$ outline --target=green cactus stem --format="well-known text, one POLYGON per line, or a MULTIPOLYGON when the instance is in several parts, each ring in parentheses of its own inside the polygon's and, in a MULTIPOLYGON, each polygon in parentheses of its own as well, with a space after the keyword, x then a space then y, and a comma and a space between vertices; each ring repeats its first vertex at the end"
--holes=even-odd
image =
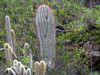
POLYGON ((48 64, 47 63, 48 69, 53 69, 54 65, 55 65, 56 53, 56 34, 55 25, 55 21, 52 11, 50 7, 44 4, 43 4, 41 5, 37 8, 36 15, 36 23, 38 36, 40 47, 40 52, 39 50, 40 54, 40 60, 44 60, 46 63, 50 62, 50 64, 48 64), (49 66, 50 65, 50 68, 49 66))

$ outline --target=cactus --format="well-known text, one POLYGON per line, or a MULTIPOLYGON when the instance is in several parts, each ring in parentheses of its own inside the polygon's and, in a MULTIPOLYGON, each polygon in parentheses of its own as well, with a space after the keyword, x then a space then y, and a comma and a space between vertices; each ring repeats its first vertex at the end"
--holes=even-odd
POLYGON ((40 75, 45 75, 46 69, 46 65, 44 61, 40 61, 40 75))
POLYGON ((30 55, 29 54, 29 44, 27 43, 25 43, 24 46, 25 51, 24 56, 26 59, 26 56, 30 55))
POLYGON ((10 46, 13 48, 12 40, 11 31, 11 27, 10 20, 9 16, 6 16, 5 19, 6 26, 7 34, 7 40, 10 46))
POLYGON ((29 69, 27 69, 27 75, 32 75, 31 72, 31 70, 29 69))
POLYGON ((40 61, 40 64, 39 62, 35 62, 34 67, 34 69, 35 75, 45 75, 46 69, 46 65, 45 61, 40 61))
POLYGON ((15 33, 13 29, 11 29, 11 31, 12 41, 13 49, 14 53, 16 53, 15 48, 15 33))
POLYGON ((34 67, 34 69, 35 75, 39 75, 40 65, 40 63, 39 62, 35 62, 34 67))
POLYGON ((25 57, 29 56, 29 61, 30 59, 29 63, 31 70, 33 68, 33 64, 32 57, 32 50, 29 50, 29 44, 27 43, 24 44, 24 49, 26 49, 24 54, 24 58, 27 58, 25 57))
POLYGON ((8 62, 12 63, 12 61, 13 61, 14 57, 17 58, 16 54, 13 52, 13 50, 8 43, 6 43, 4 44, 4 48, 5 48, 5 56, 6 56, 6 59, 8 62), (13 57, 13 56, 15 56, 13 57))
POLYGON ((20 75, 26 75, 27 73, 25 69, 24 65, 21 65, 20 70, 20 75))
POLYGON ((16 74, 11 68, 7 68, 7 75, 16 75, 16 74))
POLYGON ((14 60, 13 63, 14 66, 17 65, 18 61, 16 60, 14 60))
POLYGON ((7 61, 11 63, 12 61, 10 60, 13 60, 9 57, 11 57, 10 53, 11 55, 9 48, 9 44, 7 43, 4 44, 5 52, 5 56, 7 61))
POLYGON ((39 50, 40 54, 39 52, 40 56, 39 55, 40 59, 40 60, 44 60, 46 63, 50 62, 52 64, 48 64, 47 65, 49 70, 53 69, 54 65, 55 65, 56 53, 56 34, 55 25, 55 21, 52 11, 50 7, 44 4, 40 5, 37 9, 36 14, 36 23, 38 36, 40 47, 40 52, 39 50), (48 65, 49 65, 51 66, 49 67, 48 65))
POLYGON ((23 63, 19 62, 17 64, 17 69, 20 74, 20 68, 22 64, 23 63))

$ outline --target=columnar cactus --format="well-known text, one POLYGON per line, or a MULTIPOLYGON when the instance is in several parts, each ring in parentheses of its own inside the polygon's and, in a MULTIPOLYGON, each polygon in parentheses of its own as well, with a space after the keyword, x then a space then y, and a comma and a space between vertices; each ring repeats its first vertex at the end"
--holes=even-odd
POLYGON ((40 60, 44 60, 46 63, 49 62, 52 64, 47 64, 48 67, 48 65, 52 66, 47 68, 52 69, 54 67, 55 63, 56 55, 55 56, 56 52, 56 34, 55 25, 55 21, 52 11, 50 7, 44 4, 40 5, 37 9, 36 14, 36 23, 38 36, 39 40, 40 48, 40 60))
POLYGON ((29 69, 27 69, 27 75, 32 75, 31 72, 31 70, 29 69))
POLYGON ((34 69, 35 75, 39 75, 40 65, 40 63, 39 62, 35 62, 34 67, 34 69))
POLYGON ((13 60, 9 57, 11 57, 10 53, 11 55, 9 48, 9 44, 7 43, 4 44, 5 52, 5 56, 7 61, 11 63, 12 61, 10 60, 13 60))
POLYGON ((46 65, 45 61, 40 61, 40 64, 39 62, 35 62, 34 67, 34 69, 35 75, 45 75, 46 69, 46 65))
POLYGON ((13 48, 12 40, 11 31, 11 27, 10 20, 9 16, 6 16, 5 19, 6 26, 7 34, 7 40, 10 46, 13 48))
POLYGON ((25 59, 28 55, 29 57, 29 61, 30 59, 29 63, 31 70, 33 68, 33 64, 32 55, 32 50, 30 49, 29 51, 29 45, 30 44, 26 43, 24 45, 25 52, 24 53, 24 57, 25 59))
POLYGON ((44 61, 40 61, 40 75, 45 75, 46 69, 46 65, 44 61))
POLYGON ((26 43, 25 42, 24 46, 25 51, 24 54, 25 59, 29 54, 29 45, 30 44, 26 43))
POLYGON ((5 52, 6 60, 11 63, 12 63, 13 59, 18 57, 16 55, 13 51, 13 50, 8 43, 5 43, 4 48, 5 48, 5 52))
POLYGON ((23 63, 19 62, 17 64, 17 69, 20 74, 20 69, 22 64, 23 63))
POLYGON ((25 69, 24 65, 21 65, 20 70, 20 75, 27 75, 26 69, 25 69))
POLYGON ((15 33, 13 29, 11 29, 11 31, 12 41, 13 49, 14 53, 16 53, 15 48, 15 33))

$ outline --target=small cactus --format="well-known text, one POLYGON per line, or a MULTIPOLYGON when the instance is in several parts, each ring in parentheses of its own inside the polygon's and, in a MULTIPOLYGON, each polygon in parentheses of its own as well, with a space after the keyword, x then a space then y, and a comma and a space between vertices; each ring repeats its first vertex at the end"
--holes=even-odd
POLYGON ((27 75, 32 75, 31 72, 31 70, 29 69, 27 69, 27 75))
POLYGON ((39 62, 35 62, 34 67, 34 69, 35 75, 39 75, 40 71, 39 73, 40 69, 40 63, 39 62))
POLYGON ((35 75, 45 75, 46 69, 46 65, 45 61, 40 61, 40 64, 39 62, 35 62, 34 67, 34 69, 35 75))
POLYGON ((17 64, 17 69, 20 74, 20 69, 22 64, 23 63, 19 62, 17 64))
POLYGON ((22 65, 21 64, 20 71, 20 75, 25 75, 27 73, 24 66, 22 65))
POLYGON ((25 59, 28 55, 29 57, 29 61, 30 59, 29 63, 31 70, 33 68, 33 64, 32 55, 32 50, 30 49, 29 51, 29 45, 30 44, 26 43, 24 45, 25 52, 24 53, 24 57, 25 59))
POLYGON ((29 45, 30 44, 26 43, 24 45, 25 52, 24 53, 24 58, 26 58, 29 54, 29 45))
POLYGON ((7 61, 11 63, 12 63, 11 55, 9 54, 11 54, 9 48, 9 44, 7 43, 4 44, 5 52, 5 56, 7 61))
POLYGON ((40 75, 45 75, 46 69, 46 63, 44 61, 40 61, 40 75))
POLYGON ((17 65, 18 61, 16 59, 13 61, 13 65, 17 65))
POLYGON ((16 53, 15 48, 15 33, 13 29, 11 29, 11 31, 12 41, 13 49, 14 53, 16 53))
POLYGON ((9 16, 6 16, 5 19, 6 26, 7 34, 7 40, 10 46, 13 48, 12 40, 11 31, 11 27, 10 20, 9 16))

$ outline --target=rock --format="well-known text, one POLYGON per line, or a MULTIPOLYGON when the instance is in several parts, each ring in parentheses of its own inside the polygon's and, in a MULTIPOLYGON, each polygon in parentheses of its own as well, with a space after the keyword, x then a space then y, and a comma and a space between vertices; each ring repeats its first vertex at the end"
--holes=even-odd
MULTIPOLYGON (((100 61, 100 44, 96 43, 93 41, 89 41, 85 43, 84 43, 83 47, 85 52, 87 53, 87 59, 92 61, 89 62, 90 67, 91 66, 91 62, 92 62, 92 66, 97 65, 96 63, 97 63, 99 59, 100 61)), ((97 68, 95 67, 97 66, 93 67, 93 69, 97 68)))

